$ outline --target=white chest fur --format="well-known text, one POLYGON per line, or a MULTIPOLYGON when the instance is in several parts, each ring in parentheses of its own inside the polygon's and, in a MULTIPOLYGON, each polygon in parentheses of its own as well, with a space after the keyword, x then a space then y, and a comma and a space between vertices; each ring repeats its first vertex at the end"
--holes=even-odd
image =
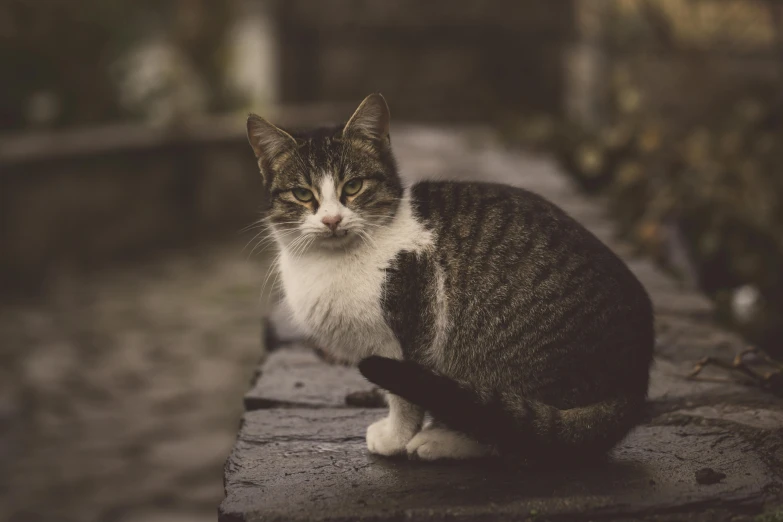
POLYGON ((386 275, 385 270, 400 251, 420 252, 432 245, 432 236, 413 216, 409 202, 406 197, 401 203, 393 222, 371 234, 372 240, 347 251, 326 251, 317 249, 295 256, 283 247, 278 265, 287 305, 297 323, 327 350, 351 362, 371 354, 400 358, 401 350, 392 333, 384 321, 381 300, 386 275))

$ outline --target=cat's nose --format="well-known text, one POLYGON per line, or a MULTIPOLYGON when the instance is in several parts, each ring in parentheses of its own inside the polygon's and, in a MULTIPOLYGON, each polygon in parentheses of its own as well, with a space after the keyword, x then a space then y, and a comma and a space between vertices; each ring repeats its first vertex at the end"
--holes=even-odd
POLYGON ((333 215, 329 216, 322 217, 322 223, 328 227, 333 232, 335 231, 342 220, 342 217, 338 215, 333 215))

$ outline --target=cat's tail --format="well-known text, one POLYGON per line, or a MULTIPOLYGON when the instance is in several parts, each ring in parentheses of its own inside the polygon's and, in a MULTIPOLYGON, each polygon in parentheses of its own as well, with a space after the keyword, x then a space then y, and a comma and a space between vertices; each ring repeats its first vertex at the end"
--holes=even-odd
POLYGON ((462 432, 484 443, 496 445, 501 452, 520 454, 530 457, 581 457, 603 454, 617 444, 644 416, 644 399, 619 398, 567 410, 561 410, 538 401, 528 399, 516 394, 501 394, 488 401, 482 400, 478 394, 447 377, 437 374, 414 362, 371 356, 359 362, 359 370, 365 378, 386 390, 430 412, 434 418, 454 430, 462 432))

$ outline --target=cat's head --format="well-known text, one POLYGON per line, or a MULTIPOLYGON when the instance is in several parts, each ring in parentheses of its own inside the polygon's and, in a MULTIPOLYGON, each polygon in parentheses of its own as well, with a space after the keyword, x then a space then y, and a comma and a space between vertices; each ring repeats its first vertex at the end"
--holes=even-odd
POLYGON ((389 131, 389 109, 381 94, 372 94, 365 99, 345 125, 320 129, 301 135, 292 135, 256 115, 250 115, 247 122, 248 139, 255 153, 270 201, 268 220, 277 240, 295 250, 301 247, 343 248, 360 243, 391 222, 397 210, 403 191, 391 150, 389 131))

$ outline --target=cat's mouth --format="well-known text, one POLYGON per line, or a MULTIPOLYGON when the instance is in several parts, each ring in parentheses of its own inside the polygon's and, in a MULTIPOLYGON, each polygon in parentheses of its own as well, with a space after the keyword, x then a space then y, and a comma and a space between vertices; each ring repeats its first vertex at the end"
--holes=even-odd
POLYGON ((343 238, 348 235, 349 231, 344 229, 322 233, 321 237, 322 239, 329 240, 339 239, 343 238))
POLYGON ((334 232, 325 233, 320 236, 319 241, 322 246, 329 248, 334 248, 346 246, 354 240, 357 236, 356 234, 350 232, 349 230, 342 229, 334 232))

